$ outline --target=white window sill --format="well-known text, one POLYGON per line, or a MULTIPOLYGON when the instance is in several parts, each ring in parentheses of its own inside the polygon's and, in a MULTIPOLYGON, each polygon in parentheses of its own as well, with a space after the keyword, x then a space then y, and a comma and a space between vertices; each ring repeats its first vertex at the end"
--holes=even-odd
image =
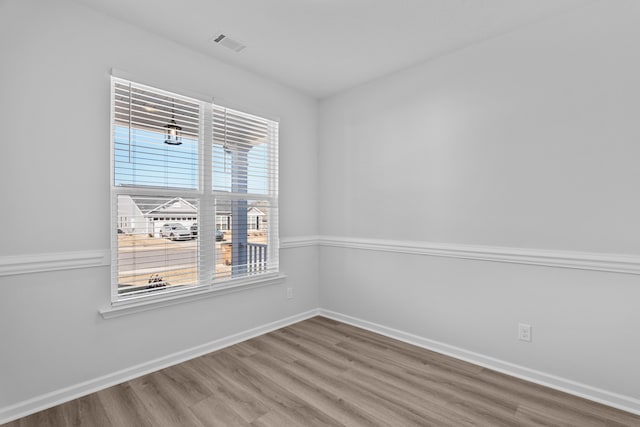
POLYGON ((274 274, 272 275, 247 278, 212 287, 194 289, 177 291, 173 293, 166 293, 153 296, 147 296, 114 302, 108 307, 98 310, 104 319, 108 319, 141 312, 198 300, 215 296, 244 291, 264 286, 283 283, 287 276, 282 274, 274 274))

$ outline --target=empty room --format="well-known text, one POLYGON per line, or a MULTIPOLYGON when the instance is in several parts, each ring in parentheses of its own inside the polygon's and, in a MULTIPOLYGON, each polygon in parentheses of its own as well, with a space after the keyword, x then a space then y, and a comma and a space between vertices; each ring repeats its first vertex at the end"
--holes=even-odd
POLYGON ((0 426, 640 426, 640 166, 640 1, 634 0, 139 0, 0 0, 0 173, 3 227, 0 253, 0 426))

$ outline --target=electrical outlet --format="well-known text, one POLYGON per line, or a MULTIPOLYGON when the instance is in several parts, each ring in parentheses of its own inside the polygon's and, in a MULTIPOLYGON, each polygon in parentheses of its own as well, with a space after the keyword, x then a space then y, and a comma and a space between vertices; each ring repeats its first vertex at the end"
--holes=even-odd
POLYGON ((531 325, 522 323, 518 323, 518 338, 520 341, 531 342, 532 340, 532 329, 531 325))
POLYGON ((288 287, 286 290, 286 298, 288 299, 292 299, 293 297, 293 289, 292 287, 288 287))

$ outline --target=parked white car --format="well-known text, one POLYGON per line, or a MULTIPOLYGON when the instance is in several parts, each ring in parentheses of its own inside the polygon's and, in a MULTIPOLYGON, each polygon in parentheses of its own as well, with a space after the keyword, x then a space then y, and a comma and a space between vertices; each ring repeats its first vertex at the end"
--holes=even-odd
MULTIPOLYGON (((193 223, 190 227, 191 234, 194 239, 197 238, 198 234, 198 226, 197 222, 193 223)), ((216 241, 223 241, 224 239, 224 234, 221 230, 217 229, 215 235, 216 241)))
POLYGON ((169 223, 163 225, 160 231, 160 236, 172 240, 191 240, 192 236, 191 231, 186 228, 186 227, 179 223, 169 223))

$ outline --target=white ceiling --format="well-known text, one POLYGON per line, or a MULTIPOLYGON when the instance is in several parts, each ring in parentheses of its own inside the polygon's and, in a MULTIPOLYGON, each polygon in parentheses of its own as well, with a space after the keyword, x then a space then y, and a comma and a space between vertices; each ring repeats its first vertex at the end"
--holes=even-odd
POLYGON ((182 0, 76 0, 79 2, 206 54, 265 76, 316 97, 321 98, 476 42, 517 28, 583 4, 589 0, 182 0), (246 45, 246 49, 238 54, 211 42, 211 37, 220 31, 246 45))

